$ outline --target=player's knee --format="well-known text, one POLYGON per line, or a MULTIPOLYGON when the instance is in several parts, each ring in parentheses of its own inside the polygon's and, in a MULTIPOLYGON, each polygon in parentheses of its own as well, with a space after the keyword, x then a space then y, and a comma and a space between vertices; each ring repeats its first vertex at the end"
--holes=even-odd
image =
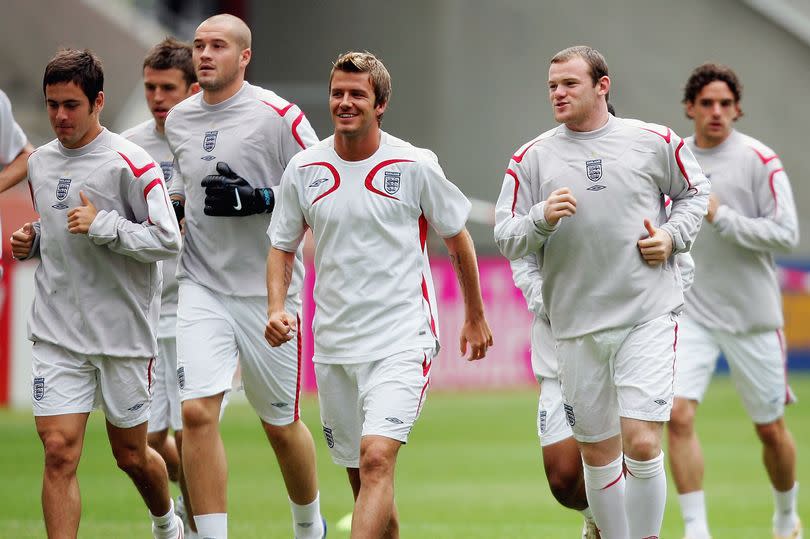
POLYGON ((148 445, 159 452, 162 450, 168 436, 168 430, 161 430, 163 431, 152 432, 147 434, 147 441, 148 445))
POLYGON ((361 483, 368 481, 378 481, 388 477, 392 477, 394 464, 393 458, 388 452, 375 447, 371 447, 361 452, 360 463, 360 469, 361 483))
POLYGON ((586 507, 588 502, 578 499, 585 496, 579 496, 583 481, 581 476, 568 470, 555 470, 547 475, 548 482, 552 495, 562 506, 579 509, 582 501, 586 507))
POLYGON ((296 442, 295 433, 295 426, 297 422, 286 425, 274 425, 264 422, 262 424, 267 437, 273 448, 277 450, 288 447, 296 442))
POLYGON ((661 453, 661 439, 652 432, 640 432, 635 434, 631 439, 625 441, 625 454, 634 460, 643 461, 654 459, 661 453))
POLYGON ((689 401, 684 399, 675 399, 671 413, 670 420, 668 424, 668 430, 671 436, 677 437, 686 436, 690 436, 694 431, 694 424, 696 412, 696 406, 689 401))
POLYGON ((767 446, 778 446, 785 438, 785 426, 783 420, 780 418, 779 420, 766 424, 757 424, 755 427, 757 434, 762 443, 767 446))
POLYGON ((119 469, 120 469, 129 475, 137 474, 144 468, 146 459, 145 454, 134 447, 124 446, 126 447, 117 447, 113 448, 113 454, 119 469))
POLYGON ((73 474, 77 470, 81 449, 77 444, 72 444, 60 433, 43 434, 42 439, 44 450, 46 473, 64 475, 73 474))
POLYGON ((184 401, 182 405, 182 420, 184 428, 189 430, 206 428, 216 424, 219 418, 219 406, 214 410, 210 405, 209 407, 204 399, 194 399, 192 400, 184 401))

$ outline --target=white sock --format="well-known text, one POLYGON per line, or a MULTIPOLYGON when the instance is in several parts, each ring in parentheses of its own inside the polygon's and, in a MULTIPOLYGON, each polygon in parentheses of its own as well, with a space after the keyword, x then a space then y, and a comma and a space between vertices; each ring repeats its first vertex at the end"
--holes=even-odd
POLYGON ((583 516, 585 520, 590 521, 594 521, 594 517, 590 507, 586 507, 586 508, 580 511, 581 515, 583 516))
POLYGON ((177 520, 174 513, 174 504, 170 497, 170 507, 168 512, 164 515, 158 516, 150 514, 151 519, 153 523, 153 529, 159 536, 166 537, 176 537, 178 532, 177 527, 177 520))
POLYGON ((616 460, 605 466, 591 466, 583 462, 584 478, 589 506, 603 539, 624 538, 629 536, 628 525, 624 507, 625 489, 625 480, 623 472, 623 457, 621 454, 616 460))
POLYGON ((319 502, 319 493, 316 493, 315 500, 305 505, 299 505, 290 500, 290 504, 293 517, 294 538, 298 539, 320 539, 324 536, 324 531, 319 502))
POLYGON ((774 495, 775 509, 773 520, 773 526, 775 534, 787 536, 792 532, 798 519, 796 509, 798 489, 797 481, 790 490, 784 492, 773 490, 774 495))
POLYGON ((685 536, 690 539, 709 539, 710 537, 708 526, 704 491, 700 490, 679 495, 678 497, 685 528, 685 536))
POLYGON ((630 533, 630 537, 651 537, 658 538, 662 524, 666 502, 667 488, 664 464, 664 455, 662 451, 657 457, 646 461, 637 461, 625 456, 625 465, 627 470, 625 506, 630 533))
POLYGON ((211 513, 213 514, 195 515, 194 518, 198 535, 207 539, 227 539, 227 513, 211 513))

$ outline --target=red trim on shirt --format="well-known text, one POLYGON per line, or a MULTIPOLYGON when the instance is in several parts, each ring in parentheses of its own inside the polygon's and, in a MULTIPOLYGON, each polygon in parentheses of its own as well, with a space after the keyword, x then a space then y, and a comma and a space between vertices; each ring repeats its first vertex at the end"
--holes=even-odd
POLYGON ((302 149, 306 149, 306 145, 305 145, 297 131, 297 129, 304 117, 303 110, 296 118, 293 122, 291 128, 292 134, 296 141, 302 149))
POLYGON ((319 195, 312 201, 311 206, 313 205, 321 199, 335 191, 339 187, 340 183, 340 176, 336 168, 331 164, 327 162, 314 162, 299 166, 303 168, 311 166, 322 166, 328 169, 332 174, 335 182, 333 186, 329 189, 323 193, 319 195))
POLYGON ((659 136, 664 139, 667 144, 669 144, 671 140, 671 136, 672 132, 671 131, 667 126, 667 130, 666 135, 665 135, 656 131, 652 129, 642 127, 641 129, 642 129, 655 134, 659 136))
POLYGON ((774 199, 775 206, 774 211, 774 216, 776 216, 778 208, 778 202, 774 184, 774 175, 785 170, 783 168, 779 168, 772 171, 769 176, 769 184, 772 195, 774 199))
POLYGON ((426 391, 429 385, 430 381, 429 376, 432 363, 428 361, 425 353, 422 365, 423 376, 426 380, 421 391, 419 400, 416 411, 417 418, 420 412, 424 397, 426 391))
MULTIPOLYGON (((423 297, 428 306, 429 310, 431 330, 434 336, 436 335, 436 325, 432 310, 427 284, 424 274, 423 273, 421 286, 423 297)), ((424 255, 426 249, 427 235, 427 227, 428 223, 423 213, 421 214, 418 221, 420 241, 420 245, 423 255, 424 255)))
POLYGON ((515 208, 517 200, 517 196, 520 182, 516 173, 511 169, 507 169, 506 174, 511 175, 514 179, 515 182, 513 196, 513 201, 511 209, 512 215, 514 218, 515 212, 515 208))
POLYGON ((144 188, 143 192, 144 194, 144 198, 145 200, 148 194, 153 188, 162 184, 162 181, 158 178, 157 178, 153 180, 144 188))
POLYGON ((689 189, 693 189, 692 185, 686 172, 682 161, 680 157, 680 152, 684 145, 684 141, 681 140, 675 151, 675 158, 681 173, 686 181, 689 189))
POLYGON ((130 168, 136 178, 138 178, 148 171, 156 166, 156 163, 153 161, 149 163, 143 167, 139 168, 135 166, 132 162, 126 155, 121 152, 116 152, 123 158, 130 168))
POLYGON ((399 198, 393 196, 378 190, 372 184, 374 178, 377 172, 382 168, 391 164, 403 162, 413 162, 413 160, 405 159, 390 159, 381 162, 371 169, 365 180, 365 186, 367 190, 384 197, 399 200, 399 198))
POLYGON ((275 110, 283 118, 289 110, 293 107, 294 103, 288 103, 288 105, 282 108, 277 107, 273 105, 267 101, 261 100, 261 102, 275 110))
POLYGON ((423 213, 419 218, 418 223, 420 239, 420 249, 424 252, 426 246, 428 227, 428 223, 423 213))
POLYGON ((516 154, 512 156, 512 160, 516 162, 516 163, 520 163, 530 148, 534 145, 540 141, 540 139, 538 139, 531 142, 520 154, 516 154))
POLYGON ((297 321, 297 364, 296 387, 295 393, 294 416, 294 421, 298 420, 300 416, 300 405, 301 383, 302 348, 301 321, 299 315, 296 315, 297 321))
POLYGON ((772 160, 778 158, 778 154, 775 154, 769 157, 765 157, 762 153, 752 146, 751 148, 757 155, 761 161, 764 166, 772 160))

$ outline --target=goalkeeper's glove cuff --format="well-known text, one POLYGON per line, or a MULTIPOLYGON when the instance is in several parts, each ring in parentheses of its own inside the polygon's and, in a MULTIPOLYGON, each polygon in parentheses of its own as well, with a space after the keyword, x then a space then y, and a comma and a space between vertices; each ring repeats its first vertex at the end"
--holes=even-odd
POLYGON ((275 202, 273 190, 270 188, 256 188, 254 191, 254 196, 257 203, 257 213, 270 213, 273 211, 275 202))
POLYGON ((174 212, 178 223, 184 218, 184 205, 182 201, 175 199, 171 200, 171 201, 174 212))

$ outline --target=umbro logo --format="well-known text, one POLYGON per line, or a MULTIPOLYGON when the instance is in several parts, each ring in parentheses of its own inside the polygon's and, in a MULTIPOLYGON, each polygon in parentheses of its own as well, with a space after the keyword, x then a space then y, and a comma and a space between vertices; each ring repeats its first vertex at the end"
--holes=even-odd
POLYGON ((284 408, 288 406, 288 403, 282 402, 274 402, 276 403, 271 403, 271 405, 277 408, 284 408))
POLYGON ((654 400, 654 402, 659 405, 662 406, 667 404, 667 401, 662 399, 658 399, 654 400))
POLYGON ((595 191, 593 192, 604 190, 602 189, 606 189, 606 186, 602 185, 593 185, 595 186, 588 187, 587 190, 590 191, 595 191))
POLYGON ((390 422, 394 424, 403 424, 404 422, 398 418, 394 417, 386 417, 385 419, 390 422))
POLYGON ((317 179, 312 181, 308 186, 308 188, 314 188, 319 186, 328 181, 328 178, 319 178, 317 179))
POLYGON ((145 401, 141 401, 143 402, 138 403, 133 406, 128 408, 128 411, 132 411, 132 412, 136 411, 140 409, 145 405, 145 401))

